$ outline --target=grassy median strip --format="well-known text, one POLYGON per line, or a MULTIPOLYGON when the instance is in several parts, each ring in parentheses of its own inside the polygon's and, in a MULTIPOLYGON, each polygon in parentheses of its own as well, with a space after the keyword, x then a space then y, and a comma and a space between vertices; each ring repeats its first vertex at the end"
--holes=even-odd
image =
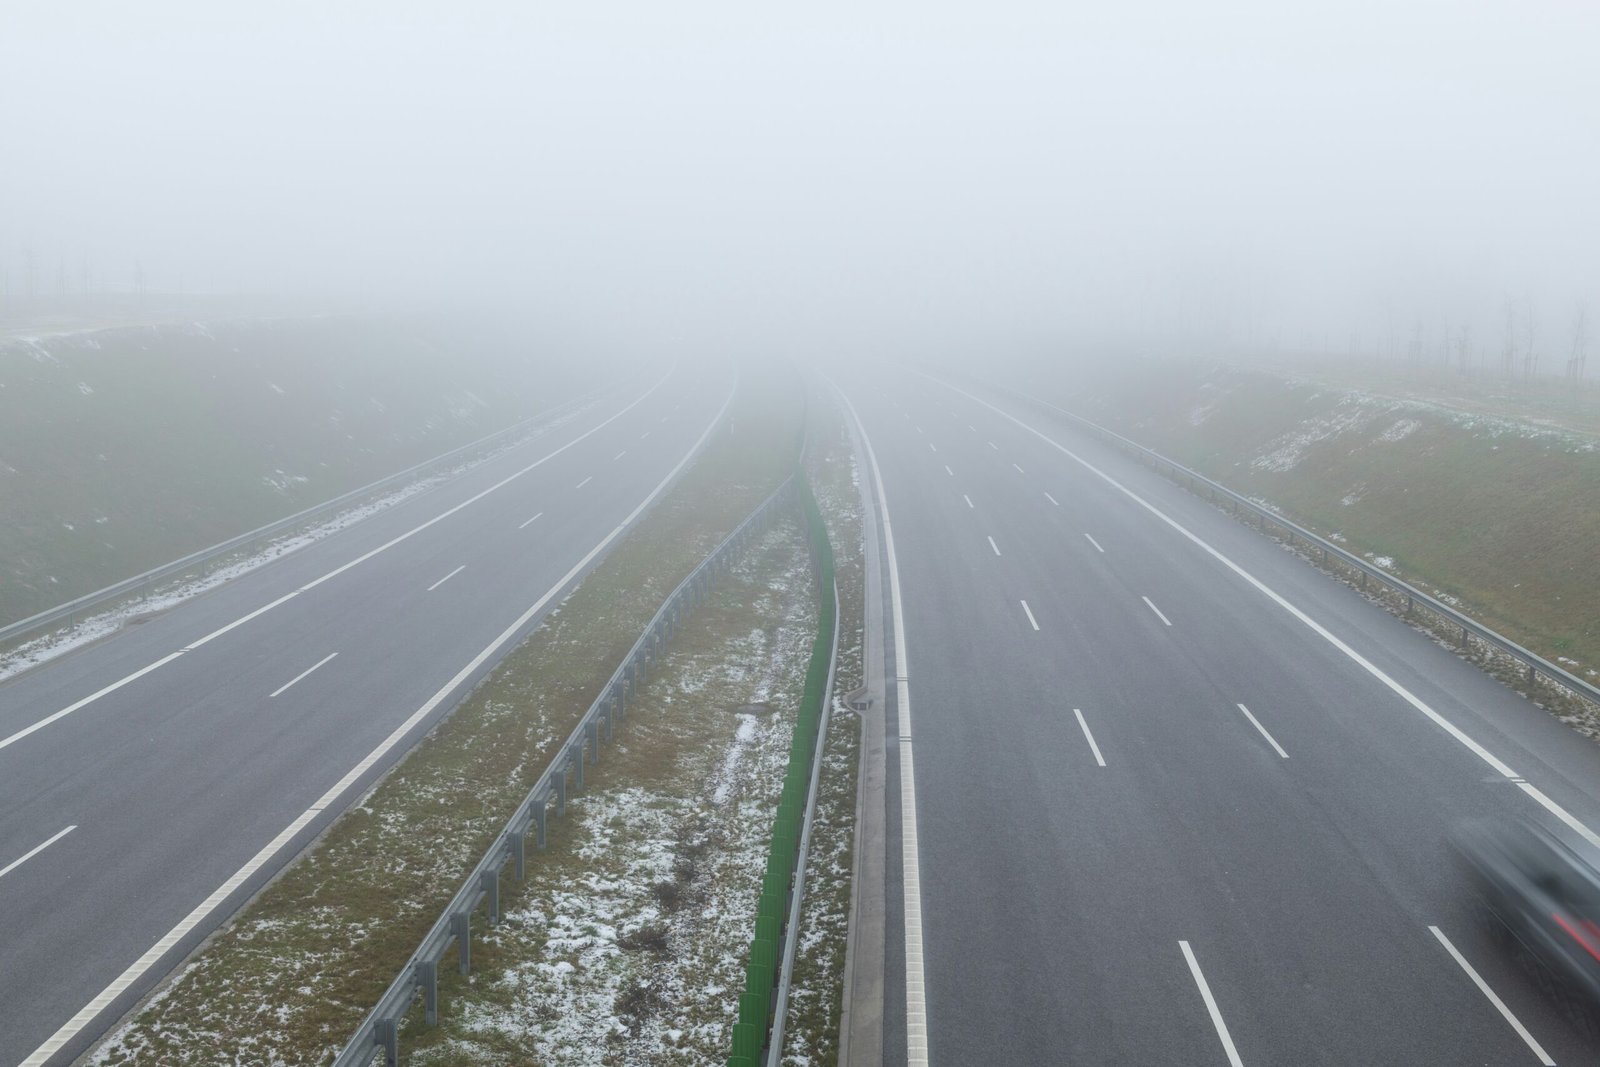
POLYGON ((770 529, 674 638, 632 708, 615 746, 607 748, 563 821, 553 822, 548 850, 530 865, 527 881, 508 887, 502 924, 475 937, 473 975, 462 979, 452 968, 441 984, 441 1026, 424 1030, 419 1007, 408 1020, 400 1041, 405 1062, 430 1067, 721 1063, 735 1013, 727 991, 743 985, 743 961, 770 829, 818 615, 804 535, 791 520, 770 529))
POLYGON ((789 397, 793 383, 770 375, 744 381, 730 421, 684 478, 605 559, 560 608, 363 800, 343 816, 316 845, 208 942, 177 977, 122 1026, 95 1056, 98 1063, 231 1064, 240 1062, 302 1064, 327 1063, 383 991, 569 732, 667 593, 787 475, 801 410, 789 397))

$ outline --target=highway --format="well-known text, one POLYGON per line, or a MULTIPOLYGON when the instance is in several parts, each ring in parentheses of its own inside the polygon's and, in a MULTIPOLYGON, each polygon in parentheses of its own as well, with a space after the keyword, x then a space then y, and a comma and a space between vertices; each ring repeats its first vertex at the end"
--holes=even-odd
POLYGON ((1293 1065, 1313 1064, 1499 1065, 1600 1063, 1600 1043, 1482 926, 1444 843, 1451 827, 1469 816, 1526 815, 1600 828, 1600 748, 1277 544, 1035 406, 961 382, 859 369, 837 380, 862 446, 863 480, 875 495, 883 620, 886 746, 885 935, 882 1049, 853 1050, 852 1063, 1293 1065))
POLYGON ((0 1066, 71 1062, 412 745, 575 585, 706 441, 734 393, 731 374, 677 368, 659 380, 635 382, 480 465, 115 636, 0 684, 0 1066))

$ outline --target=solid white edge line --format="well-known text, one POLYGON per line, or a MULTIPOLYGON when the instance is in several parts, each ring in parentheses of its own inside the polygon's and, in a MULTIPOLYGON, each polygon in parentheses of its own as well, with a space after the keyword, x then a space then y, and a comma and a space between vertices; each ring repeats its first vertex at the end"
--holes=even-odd
POLYGON ((1019 601, 1034 631, 1039 631, 1040 628, 1026 600, 1019 601))
POLYGON ((987 539, 996 556, 1000 556, 1001 553, 993 537, 987 535, 987 539))
POLYGON ((177 658, 184 653, 195 650, 404 541, 474 503, 571 448, 622 416, 653 394, 674 373, 670 371, 640 396, 610 416, 560 447, 447 510, 292 591, 215 630, 178 651, 170 654, 70 705, 0 740, 1 750, 177 658))
POLYGON ((1143 600, 1165 625, 1170 627, 1172 624, 1168 618, 1153 603, 1148 596, 1142 596, 1143 600))
POLYGON ((1047 499, 1055 506, 1060 507, 1059 501, 1058 501, 1047 491, 1043 493, 1047 499))
POLYGON ((1242 1067, 1242 1063, 1219 1009, 1189 943, 1180 939, 1179 945, 1190 969, 1193 978, 1199 990, 1225 1052, 1232 1067, 1242 1067))
POLYGON ((613 541, 620 536, 681 471, 722 418, 737 391, 737 381, 721 408, 689 450, 637 507, 579 560, 564 576, 363 759, 166 934, 23 1061, 17 1067, 43 1067, 57 1051, 74 1039, 81 1031, 156 964, 298 834, 362 777, 525 625, 613 541))
POLYGON ((1286 752, 1260 722, 1256 718, 1244 704, 1239 703, 1235 704, 1268 742, 1281 758, 1289 758, 1286 752))
POLYGON ((575 489, 581 489, 591 481, 593 476, 592 475, 586 477, 579 483, 575 487, 575 489))
POLYGON ((76 824, 68 826, 7 865, 0 869, 0 878, 5 876, 21 866, 26 862, 46 849, 77 828, 76 824))
POLYGON ((1101 767, 1106 767, 1107 765, 1084 717, 1080 709, 1073 709, 1075 715, 1097 763, 1101 767))
POLYGON ((276 697, 302 680, 337 656, 339 652, 333 652, 280 687, 276 690, 269 694, 269 699, 276 697))
POLYGON ((1430 925, 1428 929, 1444 947, 1454 960, 1521 1038, 1545 1067, 1556 1067, 1555 1063, 1517 1018, 1437 926, 1430 925))
POLYGON ((431 585, 424 591, 432 592, 464 569, 465 564, 459 566, 431 585))
POLYGON ((1094 537, 1086 532, 1084 535, 1095 549, 1099 552, 1103 554, 1105 550, 1094 537))
POLYGON ((529 525, 544 515, 542 511, 541 511, 519 525, 518 530, 522 529, 529 525))
POLYGON ((890 583, 896 669, 896 701, 898 712, 901 818, 903 906, 904 913, 907 1067, 925 1067, 928 1062, 928 1047, 918 841, 909 687, 901 596, 896 554, 881 474, 872 444, 850 399, 835 383, 833 387, 843 400, 862 438, 876 488, 890 583))
MULTIPOLYGON (((992 404, 942 380, 946 387, 999 414, 1057 449, 1166 524, 1244 580, 1345 655, 1504 777, 1521 782, 1522 776, 1388 674, 1266 584, 1164 512, 1110 476, 1043 433, 992 404)), ((1600 848, 1600 835, 1534 787, 1524 787, 1524 791, 1592 845, 1600 848)))

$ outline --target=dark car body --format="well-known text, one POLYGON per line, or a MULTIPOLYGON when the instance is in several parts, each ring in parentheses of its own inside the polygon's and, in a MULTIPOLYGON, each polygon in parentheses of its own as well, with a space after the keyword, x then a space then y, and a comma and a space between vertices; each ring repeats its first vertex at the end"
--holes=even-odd
POLYGON ((1531 821, 1509 820, 1466 824, 1453 835, 1453 845, 1489 912, 1564 986, 1600 1007, 1600 853, 1587 843, 1531 821))

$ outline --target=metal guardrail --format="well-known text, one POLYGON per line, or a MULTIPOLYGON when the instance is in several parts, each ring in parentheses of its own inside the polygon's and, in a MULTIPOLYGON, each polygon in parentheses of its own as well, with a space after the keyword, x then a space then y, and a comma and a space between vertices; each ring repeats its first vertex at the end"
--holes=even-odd
POLYGON ((597 763, 602 740, 609 741, 649 668, 653 667, 666 641, 681 625, 685 615, 703 602, 713 581, 726 572, 752 539, 769 527, 776 511, 793 500, 796 482, 791 476, 734 529, 667 597, 557 753, 395 979, 333 1062, 334 1067, 367 1067, 381 1051, 389 1067, 398 1064, 398 1037, 401 1024, 420 991, 424 1002, 424 1023, 434 1026, 438 1017, 438 967, 453 943, 457 947, 459 973, 470 972, 471 918, 480 903, 485 903, 487 923, 494 926, 500 918, 499 891, 502 870, 510 863, 518 880, 524 878, 528 835, 533 833, 536 850, 545 848, 548 816, 553 805, 558 818, 565 813, 570 776, 573 788, 582 789, 585 765, 597 763))
POLYGON ((1298 540, 1319 551, 1324 564, 1333 558, 1359 573, 1359 584, 1364 592, 1370 579, 1407 599, 1406 615, 1411 615, 1419 605, 1459 630, 1458 644, 1465 646, 1472 637, 1522 664, 1529 687, 1537 685, 1541 678, 1600 706, 1600 689, 1432 596, 1337 545, 1216 482, 1116 432, 1058 406, 1016 390, 987 384, 1064 418, 1093 435, 1129 453, 1172 480, 1198 494, 1203 490, 1212 502, 1226 501, 1235 515, 1244 512, 1255 517, 1258 527, 1265 531, 1269 524, 1282 530, 1292 543, 1298 540))
POLYGON ((838 624, 839 602, 836 580, 830 587, 835 622, 826 681, 823 692, 823 704, 799 842, 788 920, 783 932, 784 944, 774 1005, 774 1014, 767 1061, 768 1067, 779 1067, 782 1063, 787 1008, 798 941, 810 839, 813 826, 823 758, 831 716, 831 703, 835 680, 840 628, 838 624))
POLYGON ((517 423, 301 511, 36 614, 0 627, 0 647, 29 634, 114 600, 132 595, 224 556, 271 539, 354 504, 364 498, 416 480, 424 471, 457 462, 476 451, 495 447, 533 428, 535 424, 561 415, 606 393, 604 389, 592 391, 536 414, 517 423))

